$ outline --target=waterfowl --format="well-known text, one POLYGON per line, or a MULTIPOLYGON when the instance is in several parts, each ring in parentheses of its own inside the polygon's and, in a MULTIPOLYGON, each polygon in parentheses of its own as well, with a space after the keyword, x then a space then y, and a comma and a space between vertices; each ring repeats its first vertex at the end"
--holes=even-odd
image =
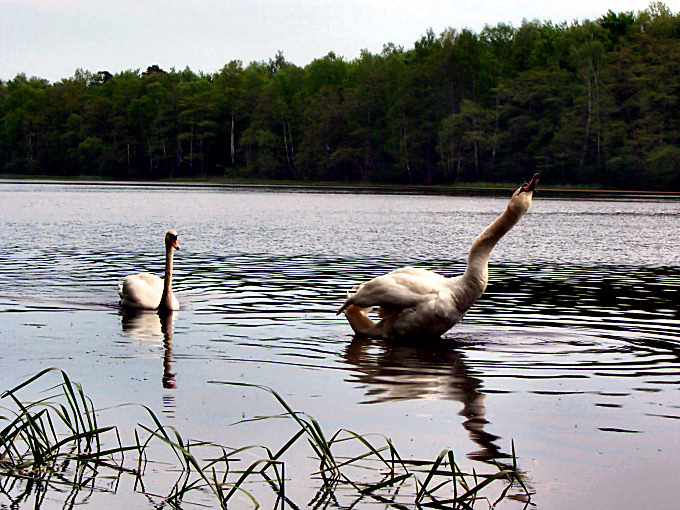
POLYGON ((516 225, 529 208, 539 179, 537 172, 529 183, 525 183, 514 192, 504 212, 475 238, 470 249, 465 274, 449 278, 425 269, 413 267, 403 267, 354 287, 337 313, 343 313, 356 335, 380 338, 402 338, 426 336, 435 337, 440 336, 461 320, 464 315, 483 294, 488 284, 488 262, 491 251, 501 238, 516 225), (379 322, 375 322, 367 315, 374 307, 378 307, 379 322))
POLYGON ((171 230, 165 234, 165 275, 163 279, 155 275, 147 273, 142 273, 126 276, 123 283, 119 285, 120 305, 126 308, 153 310, 179 310, 179 304, 172 290, 172 279, 174 250, 180 250, 177 231, 171 230))

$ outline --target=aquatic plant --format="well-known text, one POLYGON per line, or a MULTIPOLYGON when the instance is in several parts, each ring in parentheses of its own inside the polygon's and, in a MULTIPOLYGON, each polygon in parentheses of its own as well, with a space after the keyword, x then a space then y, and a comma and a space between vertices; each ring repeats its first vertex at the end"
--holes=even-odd
POLYGON ((79 384, 72 382, 66 373, 50 367, 4 393, 0 397, 7 402, 0 415, 0 490, 17 506, 31 494, 35 494, 34 508, 40 508, 47 493, 68 491, 67 506, 72 506, 80 492, 90 494, 95 491, 116 491, 98 486, 94 482, 106 472, 107 478, 116 480, 122 476, 134 476, 135 490, 153 499, 159 498, 178 509, 191 494, 211 495, 220 507, 226 509, 230 501, 237 495, 256 508, 260 505, 254 491, 263 486, 272 490, 275 497, 274 508, 300 508, 286 493, 286 454, 295 445, 307 442, 320 467, 311 477, 319 480, 320 486, 311 506, 318 507, 333 499, 337 491, 348 489, 354 492, 356 502, 368 498, 396 507, 456 508, 469 509, 479 500, 491 501, 480 492, 494 482, 504 483, 504 487, 496 501, 503 500, 511 486, 521 487, 526 501, 531 497, 518 472, 513 444, 513 466, 501 467, 493 474, 463 473, 455 461, 453 451, 446 449, 433 461, 403 460, 389 439, 381 436, 381 444, 377 447, 371 438, 342 428, 328 437, 318 422, 311 416, 294 410, 277 392, 265 386, 228 382, 215 383, 261 389, 270 393, 285 411, 278 416, 262 416, 246 421, 255 421, 282 418, 293 420, 296 432, 276 450, 258 444, 233 448, 209 442, 185 440, 175 428, 163 425, 150 408, 141 406, 149 416, 150 424, 138 424, 134 431, 134 444, 124 445, 118 427, 98 425, 96 409, 79 384), (144 483, 148 456, 158 452, 149 448, 152 443, 168 448, 179 464, 172 469, 180 474, 163 496, 146 491, 144 483), (48 374, 59 373, 62 382, 47 389, 50 395, 32 402, 25 402, 18 397, 22 390, 48 374), (359 471, 369 474, 371 479, 357 475, 359 471))

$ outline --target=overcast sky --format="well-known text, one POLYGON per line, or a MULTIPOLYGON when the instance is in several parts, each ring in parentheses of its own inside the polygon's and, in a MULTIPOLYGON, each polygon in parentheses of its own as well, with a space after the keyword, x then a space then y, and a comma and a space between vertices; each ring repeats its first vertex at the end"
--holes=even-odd
MULTIPOLYGON (((155 0, 0 0, 0 80, 12 79, 19 73, 55 81, 72 76, 77 67, 94 72, 105 70, 115 73, 129 69, 144 69, 154 63, 165 69, 190 67, 193 71, 216 72, 231 60, 268 61, 280 49, 287 60, 301 66, 332 51, 349 61, 357 57, 362 49, 378 54, 389 41, 408 49, 430 28, 438 34, 448 27, 459 29, 468 28, 479 33, 487 23, 493 26, 501 22, 519 26, 523 19, 559 22, 599 18, 609 10, 636 12, 648 8, 649 1, 621 0, 424 0, 155 0)), ((664 1, 673 13, 680 11, 680 0, 664 1)))

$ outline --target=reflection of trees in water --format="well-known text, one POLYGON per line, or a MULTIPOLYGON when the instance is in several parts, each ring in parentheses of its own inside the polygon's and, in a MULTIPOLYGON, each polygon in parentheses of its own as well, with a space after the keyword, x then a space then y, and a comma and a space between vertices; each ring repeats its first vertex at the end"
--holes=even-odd
POLYGON ((345 352, 345 361, 357 368, 353 379, 363 385, 370 399, 365 403, 376 403, 394 400, 413 400, 439 397, 459 401, 464 406, 459 414, 466 418, 463 424, 473 442, 482 447, 479 451, 469 453, 468 457, 474 460, 485 461, 510 457, 494 443, 499 437, 488 432, 484 428, 488 423, 484 402, 485 396, 481 391, 482 380, 473 376, 465 361, 465 355, 454 347, 450 341, 440 339, 418 344, 355 337, 345 352))
MULTIPOLYGON (((175 388, 175 375, 172 371, 172 329, 176 314, 172 311, 162 311, 124 310, 122 313, 122 330, 130 337, 140 341, 148 341, 155 342, 162 336, 164 348, 162 384, 163 388, 170 389, 175 388)), ((164 401, 168 401, 164 395, 164 401)))

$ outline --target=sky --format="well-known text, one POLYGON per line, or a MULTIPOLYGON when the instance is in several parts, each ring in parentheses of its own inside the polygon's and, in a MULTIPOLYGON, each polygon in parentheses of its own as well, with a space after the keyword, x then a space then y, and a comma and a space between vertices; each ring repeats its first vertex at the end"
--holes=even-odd
MULTIPOLYGON (((408 49, 431 28, 437 35, 449 27, 460 30, 466 28, 478 33, 488 24, 509 23, 518 28, 524 19, 558 23, 598 19, 611 8, 614 12, 646 10, 650 2, 641 0, 261 0, 0 0, 0 80, 10 80, 20 72, 54 82, 71 77, 78 68, 95 73, 104 69, 114 74, 129 69, 144 69, 155 63, 165 70, 190 68, 194 72, 214 73, 233 60, 240 60, 246 65, 252 61, 267 61, 281 51, 287 61, 302 66, 331 52, 349 61, 358 57, 362 49, 380 54, 384 44, 391 43, 408 49)), ((680 0, 666 0, 665 5, 674 13, 680 12, 680 0)))

